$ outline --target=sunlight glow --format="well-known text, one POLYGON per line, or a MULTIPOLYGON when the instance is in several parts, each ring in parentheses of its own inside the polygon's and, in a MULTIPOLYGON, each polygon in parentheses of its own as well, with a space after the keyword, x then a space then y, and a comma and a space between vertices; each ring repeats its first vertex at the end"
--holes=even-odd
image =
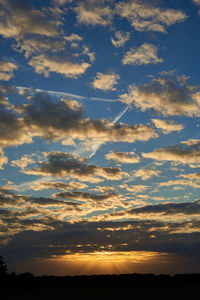
POLYGON ((138 264, 148 263, 152 263, 162 256, 166 257, 168 255, 164 253, 144 251, 128 251, 130 252, 122 251, 118 252, 106 251, 96 251, 89 253, 69 253, 65 255, 59 256, 56 255, 51 257, 49 260, 59 264, 62 269, 69 266, 74 269, 74 274, 111 274, 130 273, 135 272, 135 266, 138 266, 138 264))

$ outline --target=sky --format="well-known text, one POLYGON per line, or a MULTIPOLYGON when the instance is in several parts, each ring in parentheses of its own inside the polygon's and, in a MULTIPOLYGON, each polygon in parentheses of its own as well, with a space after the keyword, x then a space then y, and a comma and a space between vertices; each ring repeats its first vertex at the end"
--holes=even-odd
POLYGON ((200 81, 199 77, 200 29, 200 0, 125 0, 46 0, 0 0, 0 40, 1 45, 0 64, 0 252, 4 257, 10 272, 31 272, 35 274, 67 275, 129 273, 189 273, 200 272, 200 121, 200 81))

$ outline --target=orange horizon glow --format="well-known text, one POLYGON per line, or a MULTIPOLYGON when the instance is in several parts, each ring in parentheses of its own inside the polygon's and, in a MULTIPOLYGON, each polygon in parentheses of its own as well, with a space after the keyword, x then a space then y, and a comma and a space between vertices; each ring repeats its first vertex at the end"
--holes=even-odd
POLYGON ((154 252, 146 251, 122 251, 118 252, 106 251, 94 251, 96 252, 85 253, 81 252, 77 253, 68 253, 64 255, 60 256, 56 255, 47 260, 61 266, 59 267, 63 270, 66 266, 66 271, 70 265, 70 269, 73 269, 73 275, 96 274, 115 274, 130 273, 134 272, 138 269, 138 265, 143 264, 150 264, 160 259, 161 258, 166 260, 167 253, 154 252))

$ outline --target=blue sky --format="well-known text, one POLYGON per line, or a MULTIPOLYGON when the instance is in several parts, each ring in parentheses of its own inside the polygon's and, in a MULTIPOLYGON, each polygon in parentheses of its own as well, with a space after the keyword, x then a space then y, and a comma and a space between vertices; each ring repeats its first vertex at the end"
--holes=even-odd
MULTIPOLYGON (((103 254, 106 261, 108 253, 112 253, 112 264, 120 265, 119 272, 180 272, 200 271, 199 261, 200 229, 199 224, 200 202, 199 198, 200 178, 200 149, 199 120, 200 114, 199 59, 200 47, 199 32, 200 0, 176 1, 156 1, 134 0, 130 1, 98 0, 79 1, 67 0, 38 1, 22 1, 0 0, 0 38, 1 46, 0 69, 1 92, 0 113, 0 157, 1 251, 8 262, 10 270, 23 271, 42 272, 41 267, 35 268, 35 262, 50 272, 56 274, 76 274, 77 270, 69 261, 75 257, 82 267, 83 261, 92 261, 103 254), (123 259, 129 262, 123 270, 123 259), (180 266, 184 259, 185 269, 180 266)), ((117 272, 115 268, 103 266, 100 258, 101 265, 90 269, 80 268, 79 273, 117 272)))

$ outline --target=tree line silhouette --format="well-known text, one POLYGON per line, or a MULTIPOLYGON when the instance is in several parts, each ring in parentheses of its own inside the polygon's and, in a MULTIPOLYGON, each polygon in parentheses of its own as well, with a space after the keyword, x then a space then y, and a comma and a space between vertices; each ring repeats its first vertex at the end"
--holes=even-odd
POLYGON ((136 273, 130 274, 108 275, 90 275, 68 276, 53 276, 49 275, 35 276, 29 272, 23 273, 18 275, 14 272, 8 274, 6 265, 2 256, 0 256, 0 278, 1 294, 10 296, 11 297, 6 299, 12 299, 13 295, 20 292, 28 298, 31 294, 36 296, 36 294, 49 295, 56 294, 61 291, 63 292, 72 290, 74 291, 86 289, 98 290, 101 289, 117 291, 117 290, 122 289, 126 290, 131 289, 137 292, 140 289, 146 288, 148 290, 157 290, 164 288, 168 290, 175 291, 179 290, 183 291, 188 288, 200 292, 200 273, 190 274, 178 274, 174 275, 164 274, 157 275, 153 274, 142 274, 136 273))

